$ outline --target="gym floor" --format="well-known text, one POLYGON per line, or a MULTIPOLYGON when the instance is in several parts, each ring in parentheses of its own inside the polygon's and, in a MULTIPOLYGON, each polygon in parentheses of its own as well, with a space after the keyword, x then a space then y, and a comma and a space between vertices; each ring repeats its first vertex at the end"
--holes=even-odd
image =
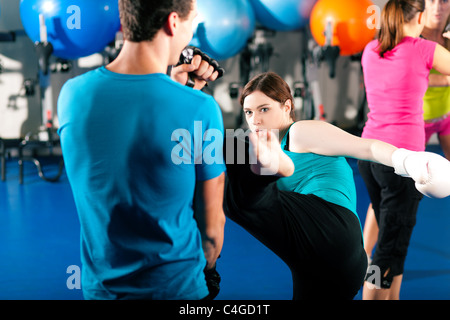
MULTIPOLYGON (((5 182, 0 182, 0 262, 0 300, 76 300, 83 299, 81 289, 68 289, 67 282, 71 283, 73 272, 69 267, 80 266, 79 224, 69 184, 64 173, 56 184, 40 180, 35 166, 30 162, 25 162, 24 183, 20 186, 17 159, 12 158, 7 161, 7 174, 5 182)), ((292 286, 290 272, 283 262, 240 227, 228 219, 225 231, 225 241, 221 257, 218 261, 218 270, 222 276, 221 291, 216 299, 223 300, 291 300, 292 286)), ((424 198, 421 203, 407 258, 401 294, 402 300, 450 300, 450 198, 442 199, 434 199, 424 198)), ((369 203, 367 192, 356 167, 356 161, 348 160, 354 170, 358 194, 358 211, 363 225, 367 207, 369 203)), ((50 162, 43 167, 49 175, 57 171, 57 165, 50 162)), ((429 146, 430 151, 442 153, 438 146, 429 146)), ((361 292, 354 299, 361 300, 361 292)))

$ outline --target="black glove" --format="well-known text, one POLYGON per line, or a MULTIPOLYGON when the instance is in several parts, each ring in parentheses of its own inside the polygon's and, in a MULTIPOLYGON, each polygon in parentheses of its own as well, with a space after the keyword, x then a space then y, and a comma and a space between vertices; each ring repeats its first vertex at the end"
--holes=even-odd
POLYGON ((216 269, 216 264, 213 268, 209 269, 208 270, 205 266, 204 272, 207 285, 209 292, 208 300, 209 299, 214 299, 218 294, 220 290, 220 284, 221 278, 219 274, 216 269))
MULTIPOLYGON (((219 64, 215 59, 210 58, 207 54, 203 53, 200 49, 192 46, 188 46, 181 53, 179 61, 176 66, 183 64, 191 64, 192 60, 195 55, 200 55, 202 59, 208 63, 215 69, 213 70, 218 72, 217 80, 224 75, 225 71, 219 64)), ((188 77, 188 81, 187 81, 186 85, 190 87, 194 87, 195 83, 195 73, 191 72, 188 77)), ((173 66, 168 66, 167 73, 170 77, 173 66)))
MULTIPOLYGON (((190 64, 192 60, 195 55, 200 55, 202 59, 208 63, 215 69, 213 70, 218 72, 218 79, 224 75, 225 71, 224 69, 220 67, 219 63, 214 59, 210 58, 207 54, 203 53, 200 49, 192 46, 187 46, 182 52, 178 63, 176 66, 183 64, 190 64)), ((195 83, 194 79, 195 75, 194 73, 190 73, 188 79, 187 86, 193 87, 195 83)))
POLYGON ((187 46, 182 52, 178 63, 177 66, 183 64, 190 64, 192 60, 195 55, 200 55, 202 59, 214 67, 214 71, 218 71, 218 78, 222 77, 224 75, 225 71, 219 64, 215 59, 213 59, 203 52, 198 48, 191 46, 187 46))

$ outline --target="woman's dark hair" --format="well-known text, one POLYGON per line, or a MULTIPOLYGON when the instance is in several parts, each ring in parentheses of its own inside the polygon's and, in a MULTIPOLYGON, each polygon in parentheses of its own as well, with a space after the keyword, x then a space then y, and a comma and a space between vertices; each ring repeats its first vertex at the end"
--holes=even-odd
POLYGON ((251 79, 244 88, 240 98, 240 102, 241 106, 243 106, 245 98, 252 93, 256 91, 260 91, 261 92, 273 100, 284 104, 287 100, 291 100, 291 110, 290 114, 291 118, 295 121, 295 117, 294 102, 289 85, 277 74, 273 72, 267 72, 258 75, 251 79))
POLYGON ((418 12, 424 12, 425 8, 425 0, 389 0, 382 11, 381 18, 381 25, 378 37, 379 44, 378 49, 381 58, 385 53, 391 50, 401 42, 404 37, 403 30, 404 24, 410 22, 415 17, 418 12))
POLYGON ((193 0, 119 0, 119 5, 120 17, 124 39, 134 42, 151 41, 157 32, 159 30, 163 27, 170 13, 177 12, 181 19, 186 19, 193 7, 193 0))

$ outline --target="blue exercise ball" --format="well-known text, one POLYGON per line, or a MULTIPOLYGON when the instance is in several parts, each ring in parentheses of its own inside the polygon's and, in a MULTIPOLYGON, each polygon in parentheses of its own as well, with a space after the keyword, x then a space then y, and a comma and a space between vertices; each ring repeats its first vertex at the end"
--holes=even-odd
POLYGON ((75 59, 100 52, 114 39, 117 32, 120 28, 120 20, 117 0, 21 0, 20 5, 20 15, 22 23, 27 34, 34 43, 40 41, 40 21, 39 16, 42 14, 44 18, 47 31, 47 41, 53 45, 53 55, 65 59, 75 59))
POLYGON ((310 15, 313 7, 317 0, 250 0, 251 4, 253 7, 257 21, 262 25, 269 29, 279 31, 290 31, 300 29, 308 24, 310 15))
POLYGON ((198 15, 196 19, 197 25, 191 45, 196 46, 216 60, 223 60, 231 57, 239 53, 246 45, 248 40, 252 35, 255 28, 255 18, 253 10, 248 0, 197 0, 197 5, 198 15))

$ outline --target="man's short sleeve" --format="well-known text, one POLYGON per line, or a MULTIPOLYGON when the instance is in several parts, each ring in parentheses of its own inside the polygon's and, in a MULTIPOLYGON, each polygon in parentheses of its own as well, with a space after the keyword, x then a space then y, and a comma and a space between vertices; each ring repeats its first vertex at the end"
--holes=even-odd
MULTIPOLYGON (((201 153, 197 152, 197 156, 195 157, 196 171, 196 179, 202 181, 212 179, 218 176, 226 170, 223 153, 224 133, 224 126, 222 114, 220 107, 211 96, 202 107, 202 120, 196 124, 195 129, 201 132, 202 141, 195 141, 195 145, 198 145, 200 150, 200 142, 201 144, 201 153)), ((200 134, 195 136, 200 136, 200 134)))

